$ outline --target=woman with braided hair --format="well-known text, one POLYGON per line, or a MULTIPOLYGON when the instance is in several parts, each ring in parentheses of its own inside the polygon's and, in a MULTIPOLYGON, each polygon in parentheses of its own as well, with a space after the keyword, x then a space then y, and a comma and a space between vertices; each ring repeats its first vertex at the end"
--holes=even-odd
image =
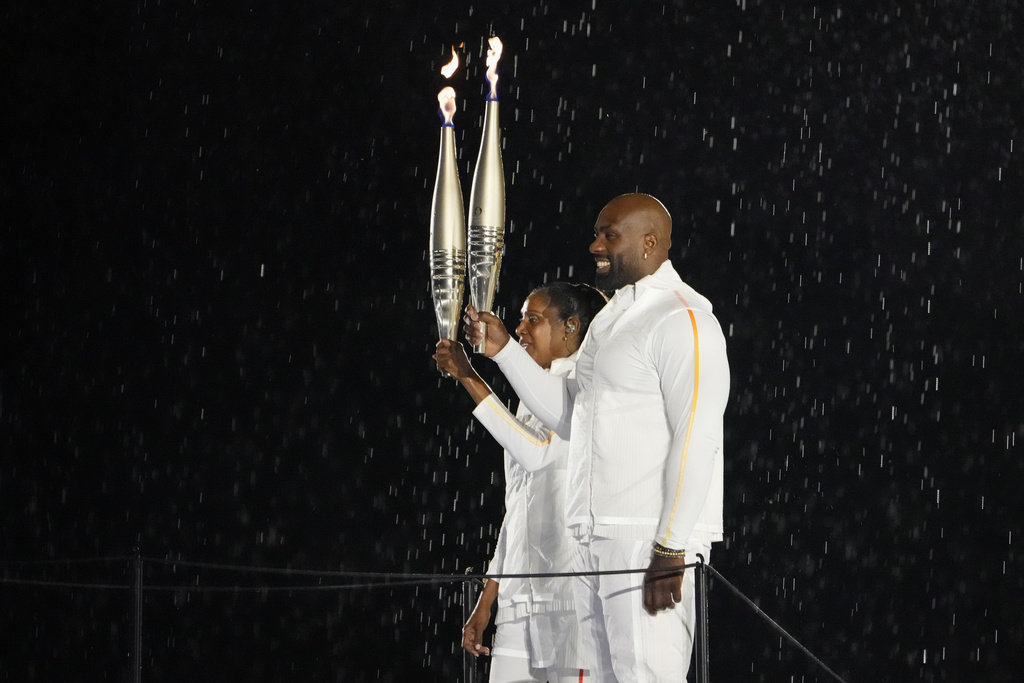
MULTIPOLYGON (((504 448, 505 491, 505 515, 488 575, 568 573, 572 556, 565 521, 565 490, 568 444, 521 407, 513 416, 471 365, 461 344, 443 339, 436 346, 436 366, 460 382, 477 404, 473 414, 504 448)), ((574 607, 572 583, 570 577, 509 578, 488 579, 475 609, 463 630, 463 647, 474 656, 491 654, 490 683, 546 682, 564 683, 588 680, 574 607), (497 599, 496 634, 491 649, 482 644, 483 631, 490 622, 492 606, 497 599)), ((520 322, 515 331, 521 346, 536 363, 553 374, 569 377, 574 373, 576 353, 591 321, 608 300, 597 289, 581 284, 554 282, 534 289, 523 305, 520 322)))

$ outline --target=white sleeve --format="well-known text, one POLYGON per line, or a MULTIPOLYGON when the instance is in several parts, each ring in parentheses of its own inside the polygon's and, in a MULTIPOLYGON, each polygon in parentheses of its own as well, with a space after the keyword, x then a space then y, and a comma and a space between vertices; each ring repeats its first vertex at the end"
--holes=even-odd
POLYGON ((684 548, 704 507, 711 485, 715 459, 723 445, 723 415, 728 397, 730 378, 725 341, 719 323, 710 313, 686 309, 666 318, 653 333, 649 349, 658 369, 672 436, 664 473, 662 512, 655 541, 667 547, 677 549, 684 548))
POLYGON ((574 396, 576 392, 576 379, 553 375, 542 368, 517 344, 511 341, 492 358, 496 363, 530 413, 535 416, 544 424, 548 426, 563 439, 569 439, 574 396))
POLYGON ((494 395, 490 394, 474 409, 473 414, 504 449, 523 469, 532 472, 545 467, 549 462, 546 458, 548 454, 552 434, 551 430, 534 428, 513 415, 494 395))
MULTIPOLYGON (((506 541, 505 521, 504 518, 502 524, 491 560, 485 573, 489 576, 499 576, 504 573, 504 561, 506 541)), ((502 579, 492 579, 499 582, 502 579)))

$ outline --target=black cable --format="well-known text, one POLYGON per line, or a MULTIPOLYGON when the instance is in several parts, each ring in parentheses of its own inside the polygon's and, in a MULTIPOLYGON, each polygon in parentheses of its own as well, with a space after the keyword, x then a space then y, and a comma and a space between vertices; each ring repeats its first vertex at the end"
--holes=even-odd
POLYGON ((726 586, 730 591, 740 598, 775 629, 778 633, 787 639, 805 654, 820 667, 840 683, 846 683, 839 675, 834 672, 823 662, 765 613, 752 601, 722 576, 719 572, 709 565, 705 565, 708 570, 714 575, 716 579, 726 586))
MULTIPOLYGON (((312 576, 332 578, 377 578, 386 580, 391 578, 410 579, 420 579, 426 582, 432 582, 438 579, 446 580, 521 578, 542 578, 631 574, 648 572, 647 568, 639 569, 609 570, 594 572, 558 572, 536 573, 498 574, 472 573, 458 574, 373 572, 330 571, 283 568, 271 568, 189 561, 180 561, 150 558, 143 558, 144 564, 153 564, 233 571, 280 574, 287 576, 312 576)), ((685 569, 696 567, 696 563, 674 566, 668 566, 658 572, 675 572, 681 567, 685 569)))
POLYGON ((64 582, 44 580, 22 579, 12 579, 0 577, 0 584, 19 585, 25 585, 45 587, 72 588, 87 588, 108 589, 123 590, 131 587, 126 584, 108 584, 88 583, 64 582))
MULTIPOLYGON (((144 585, 143 590, 149 592, 295 592, 399 587, 492 579, 573 577, 580 576, 601 576, 646 573, 647 569, 610 570, 594 572, 558 572, 503 574, 486 574, 480 573, 448 574, 326 571, 314 570, 269 568, 215 563, 142 558, 143 564, 167 565, 238 572, 269 573, 290 576, 312 576, 324 578, 377 579, 357 583, 315 585, 257 586, 144 585)), ((840 683, 847 683, 808 649, 766 614, 752 601, 709 564, 704 563, 705 567, 725 586, 748 605, 774 629, 840 683)), ((0 584, 21 585, 62 588, 90 588, 126 590, 130 585, 68 582, 0 577, 0 584)), ((88 564, 132 560, 132 557, 110 557, 75 560, 5 561, 0 566, 33 566, 88 564)), ((665 573, 678 571, 680 566, 663 568, 665 573)), ((685 569, 696 567, 697 563, 680 565, 685 569)))
POLYGON ((111 563, 123 563, 133 559, 129 556, 114 556, 112 557, 105 557, 73 559, 31 560, 0 560, 0 568, 8 567, 31 566, 77 565, 111 563))

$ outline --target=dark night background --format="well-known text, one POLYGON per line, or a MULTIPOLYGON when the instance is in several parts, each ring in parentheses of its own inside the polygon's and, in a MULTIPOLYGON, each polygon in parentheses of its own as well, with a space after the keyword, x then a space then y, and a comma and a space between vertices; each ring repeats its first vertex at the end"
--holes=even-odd
MULTIPOLYGON (((460 677, 458 584, 341 589, 189 591, 185 588, 345 584, 329 572, 454 573, 484 566, 502 514, 501 452, 470 419, 471 400, 433 369, 434 322, 424 258, 437 153, 439 69, 459 43, 457 136, 466 199, 483 116, 485 38, 497 33, 506 47, 499 69, 507 198, 506 255, 498 302, 510 322, 527 290, 547 278, 592 279, 588 243, 597 211, 616 193, 639 190, 661 197, 676 218, 674 261, 684 278, 713 301, 729 342, 733 388, 726 423, 726 542, 716 547, 713 566, 848 681, 1016 681, 1024 669, 1022 516, 1024 233, 1020 154, 1024 104, 1023 12, 1015 2, 515 2, 476 3, 143 1, 13 3, 1 10, 3 354, 0 378, 0 681, 129 680, 132 637, 128 558, 136 546, 146 560, 142 667, 144 680, 451 681, 460 677), (173 562, 302 570, 285 576, 173 562)), ((829 679, 725 590, 711 584, 711 673, 714 681, 823 681, 829 679)), ((476 365, 507 396, 489 360, 476 365)))

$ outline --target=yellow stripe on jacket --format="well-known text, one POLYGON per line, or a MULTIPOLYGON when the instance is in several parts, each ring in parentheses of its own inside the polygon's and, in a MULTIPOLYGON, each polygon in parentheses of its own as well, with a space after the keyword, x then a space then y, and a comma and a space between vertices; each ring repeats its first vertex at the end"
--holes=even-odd
MULTIPOLYGON (((694 364, 694 385, 692 403, 687 426, 675 495, 669 519, 669 524, 666 531, 665 543, 671 536, 672 528, 681 495, 685 469, 696 413, 699 383, 699 339, 696 319, 692 309, 687 309, 693 332, 694 364)), ((679 299, 685 303, 680 295, 679 299)))

